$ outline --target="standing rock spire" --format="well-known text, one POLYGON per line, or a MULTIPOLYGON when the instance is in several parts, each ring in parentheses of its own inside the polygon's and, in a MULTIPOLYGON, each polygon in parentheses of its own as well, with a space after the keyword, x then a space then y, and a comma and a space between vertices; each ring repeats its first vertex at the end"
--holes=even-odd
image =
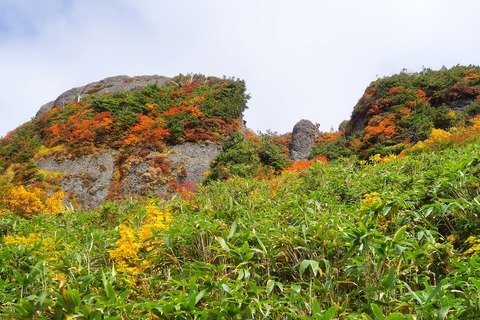
POLYGON ((319 133, 317 126, 308 120, 303 119, 296 123, 293 129, 292 136, 292 141, 290 147, 290 159, 293 161, 299 161, 306 160, 309 156, 313 148, 316 139, 319 133))

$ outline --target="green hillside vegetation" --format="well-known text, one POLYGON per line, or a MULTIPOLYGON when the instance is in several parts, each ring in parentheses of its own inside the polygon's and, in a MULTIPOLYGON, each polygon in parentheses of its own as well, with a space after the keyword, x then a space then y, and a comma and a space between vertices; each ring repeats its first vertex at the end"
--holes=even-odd
POLYGON ((396 75, 377 79, 369 85, 353 110, 351 118, 340 126, 339 131, 333 136, 327 133, 318 143, 316 154, 326 154, 329 160, 350 154, 355 154, 364 159, 377 154, 383 155, 398 154, 415 143, 427 139, 433 129, 440 129, 448 131, 454 128, 469 126, 472 119, 480 113, 480 68, 476 66, 456 66, 449 69, 444 68, 438 71, 425 69, 417 73, 402 72, 396 75))
POLYGON ((365 162, 351 158, 327 164, 318 162, 303 170, 292 171, 267 179, 235 178, 201 187, 196 194, 187 193, 170 200, 151 199, 106 203, 96 210, 85 212, 68 212, 25 219, 9 213, 1 217, 0 283, 1 311, 4 317, 102 319, 189 318, 370 319, 438 319, 469 318, 480 312, 479 199, 480 148, 476 142, 461 147, 439 149, 402 158, 379 159, 365 162))
POLYGON ((60 106, 22 126, 1 140, 0 221, 0 317, 8 319, 373 319, 377 320, 424 319, 475 319, 480 312, 480 121, 477 88, 480 84, 480 68, 458 66, 451 69, 410 74, 404 73, 372 82, 352 113, 352 118, 341 125, 338 132, 321 133, 310 159, 292 164, 287 158, 290 135, 237 133, 247 98, 243 81, 198 76, 177 78, 173 84, 110 96, 92 97, 78 103, 60 106), (115 148, 123 154, 145 150, 160 152, 170 143, 220 141, 224 149, 213 163, 205 181, 194 190, 183 189, 170 199, 147 197, 110 201, 91 211, 62 207, 62 194, 53 182, 59 177, 44 175, 33 162, 45 154, 71 157, 107 147, 115 148), (181 89, 180 98, 173 93, 181 89))

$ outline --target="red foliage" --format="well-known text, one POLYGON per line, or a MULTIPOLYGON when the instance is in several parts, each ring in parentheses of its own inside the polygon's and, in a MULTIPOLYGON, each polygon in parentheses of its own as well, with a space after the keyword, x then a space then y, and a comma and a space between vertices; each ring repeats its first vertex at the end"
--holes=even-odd
POLYGON ((308 168, 314 164, 314 163, 318 163, 322 162, 326 164, 328 161, 325 157, 321 156, 317 156, 311 160, 299 161, 294 163, 282 171, 285 172, 296 172, 304 170, 308 168))
POLYGON ((380 110, 380 109, 379 105, 375 103, 375 104, 372 105, 368 111, 368 114, 378 114, 380 110))
POLYGON ((368 97, 372 96, 378 89, 376 87, 372 87, 368 89, 367 89, 364 95, 368 97))
POLYGON ((397 94, 401 94, 404 90, 405 89, 401 86, 397 86, 399 87, 391 87, 389 90, 389 94, 393 95, 397 94))
POLYGON ((137 116, 139 120, 137 124, 130 129, 130 133, 128 137, 124 140, 125 144, 130 145, 136 146, 141 144, 147 147, 159 148, 162 144, 164 139, 169 136, 169 132, 162 128, 163 122, 160 118, 155 120, 149 117, 142 114, 138 114, 137 116))
POLYGON ((391 137, 395 134, 396 124, 392 117, 396 114, 392 113, 383 119, 382 120, 380 115, 373 117, 365 128, 365 139, 367 140, 374 136, 380 136, 382 135, 387 137, 391 137))
POLYGON ((186 107, 182 105, 180 106, 171 107, 171 108, 164 112, 164 116, 173 116, 178 114, 187 113, 188 113, 193 116, 198 117, 204 116, 203 115, 203 114, 198 108, 191 105, 186 107))
POLYGON ((343 134, 340 132, 334 132, 332 133, 322 133, 322 134, 318 140, 320 142, 334 142, 338 140, 343 134))
POLYGON ((416 95, 417 98, 424 101, 428 101, 426 93, 423 90, 419 89, 418 88, 416 95))
POLYGON ((464 77, 465 80, 475 79, 480 77, 480 73, 476 72, 472 72, 470 73, 469 73, 465 76, 464 77))

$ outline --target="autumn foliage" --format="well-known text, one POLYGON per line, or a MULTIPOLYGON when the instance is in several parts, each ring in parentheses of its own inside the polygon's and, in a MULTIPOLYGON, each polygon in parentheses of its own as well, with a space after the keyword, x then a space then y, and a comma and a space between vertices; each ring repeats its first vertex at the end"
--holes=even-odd
POLYGON ((55 214, 64 211, 64 206, 62 205, 62 201, 64 194, 62 190, 57 191, 50 195, 49 195, 42 189, 38 187, 18 185, 9 189, 5 198, 1 199, 0 204, 5 208, 2 212, 11 212, 19 216, 26 218, 30 218, 36 215, 44 213, 47 214, 55 214))
MULTIPOLYGON (((25 217, 29 217, 42 213, 54 213, 62 210, 60 193, 51 191, 52 187, 61 183, 61 173, 43 173, 37 165, 38 160, 51 156, 57 159, 66 159, 94 153, 102 149, 114 149, 118 157, 116 164, 121 168, 129 167, 124 161, 151 154, 164 152, 167 145, 174 145, 186 142, 199 142, 222 141, 240 128, 240 120, 249 97, 245 92, 245 84, 241 79, 206 77, 202 75, 180 75, 161 85, 153 84, 141 89, 101 95, 95 95, 99 88, 92 88, 81 100, 55 106, 12 132, 0 140, 0 171, 13 186, 6 197, 2 197, 1 209, 25 217)), ((157 168, 162 173, 147 171, 143 179, 151 179, 152 183, 162 182, 169 191, 183 188, 183 184, 175 180, 171 173, 175 170, 166 162, 157 168), (164 172, 169 172, 166 178, 164 172)), ((121 185, 124 172, 120 169, 114 180, 114 185, 121 185)))
POLYGON ((391 153, 396 154, 420 141, 427 139, 433 129, 439 129, 447 131, 452 128, 468 124, 470 119, 480 113, 480 91, 478 87, 480 83, 480 68, 475 66, 456 66, 450 69, 444 68, 438 71, 424 68, 420 73, 408 73, 404 71, 399 74, 378 79, 371 83, 353 110, 352 115, 345 129, 345 136, 351 149, 364 159, 376 154, 387 155, 391 153))
POLYGON ((309 168, 310 167, 314 164, 317 163, 328 163, 328 161, 325 157, 321 156, 316 156, 316 157, 310 160, 298 161, 292 164, 288 167, 283 170, 284 174, 286 172, 295 172, 302 171, 309 168))

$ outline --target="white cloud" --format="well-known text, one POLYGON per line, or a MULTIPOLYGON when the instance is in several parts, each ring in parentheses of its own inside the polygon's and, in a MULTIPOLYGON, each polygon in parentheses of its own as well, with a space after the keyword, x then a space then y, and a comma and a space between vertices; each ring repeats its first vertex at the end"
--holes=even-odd
POLYGON ((225 1, 163 0, 77 1, 55 0, 38 1, 26 0, 2 0, 0 7, 0 136, 34 116, 39 107, 70 88, 118 74, 160 74, 168 76, 190 72, 221 76, 234 76, 246 80, 248 90, 252 97, 246 115, 247 124, 255 130, 288 132, 299 119, 306 118, 322 124, 321 130, 335 129, 342 120, 347 119, 366 86, 378 76, 390 75, 406 68, 411 71, 421 70, 422 66, 436 68, 458 64, 480 64, 480 45, 477 40, 480 34, 475 16, 480 4, 473 0, 458 2, 447 0, 408 0, 325 1, 303 0, 225 1))

